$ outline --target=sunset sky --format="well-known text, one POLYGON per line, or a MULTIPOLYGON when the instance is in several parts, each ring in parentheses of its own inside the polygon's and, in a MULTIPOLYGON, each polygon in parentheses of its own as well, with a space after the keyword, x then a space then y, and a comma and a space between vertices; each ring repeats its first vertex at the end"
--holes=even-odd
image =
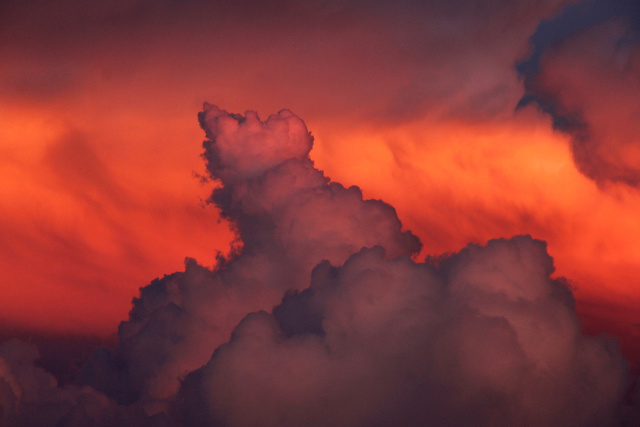
POLYGON ((565 0, 293 1, 124 0, 115 2, 30 0, 0 2, 0 290, 0 319, 3 336, 44 335, 113 338, 140 291, 153 280, 185 269, 185 258, 195 259, 200 266, 215 268, 217 257, 242 246, 229 223, 235 213, 223 219, 210 193, 227 178, 215 174, 212 157, 203 158, 205 134, 197 119, 205 101, 237 115, 254 110, 262 121, 286 108, 301 119, 314 137, 310 160, 333 182, 361 188, 364 199, 380 199, 394 207, 404 230, 410 230, 422 241, 422 250, 411 257, 417 262, 499 238, 526 235, 544 241, 555 266, 552 278, 564 277, 574 295, 580 325, 588 335, 607 333, 619 340, 625 360, 636 370, 640 365, 640 6, 636 0, 565 0))

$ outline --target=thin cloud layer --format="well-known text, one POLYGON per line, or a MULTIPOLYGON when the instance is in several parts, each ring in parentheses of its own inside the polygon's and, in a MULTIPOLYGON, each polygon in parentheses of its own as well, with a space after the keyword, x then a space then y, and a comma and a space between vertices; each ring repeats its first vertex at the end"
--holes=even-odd
POLYGON ((635 0, 585 0, 567 7, 554 18, 542 21, 531 38, 532 50, 530 56, 518 64, 517 68, 524 82, 525 94, 518 106, 524 106, 533 102, 552 117, 555 128, 572 136, 573 159, 581 172, 600 183, 619 182, 633 186, 640 185, 640 146, 638 136, 640 132, 640 25, 640 4, 635 0))

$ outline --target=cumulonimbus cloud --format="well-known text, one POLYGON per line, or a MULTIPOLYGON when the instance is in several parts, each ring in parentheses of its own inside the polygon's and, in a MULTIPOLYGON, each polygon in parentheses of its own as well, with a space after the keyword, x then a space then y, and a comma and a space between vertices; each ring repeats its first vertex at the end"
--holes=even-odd
POLYGON ((418 238, 403 229, 394 209, 380 200, 364 200, 358 187, 346 188, 323 175, 309 158, 313 139, 302 120, 286 109, 262 122, 254 111, 239 116, 206 103, 198 119, 207 136, 203 148, 208 170, 218 184, 210 199, 233 225, 239 239, 234 251, 211 270, 188 258, 184 271, 168 275, 142 288, 126 322, 120 324, 116 349, 97 351, 78 375, 83 386, 57 387, 54 378, 33 366, 33 357, 6 358, 0 348, 0 400, 5 418, 19 425, 35 411, 47 416, 33 425, 55 425, 282 426, 443 425, 604 426, 622 423, 628 369, 614 341, 582 335, 570 291, 562 279, 552 278, 554 267, 544 242, 525 236, 490 241, 486 246, 471 245, 457 253, 417 263, 412 257, 422 248, 418 238), (19 372, 18 360, 28 360, 19 372), (30 389, 33 400, 24 400, 30 389))
POLYGON ((422 248, 419 239, 403 228, 393 208, 379 200, 363 200, 361 191, 356 187, 346 188, 328 179, 313 164, 308 155, 312 147, 312 137, 302 120, 286 109, 262 122, 254 111, 244 115, 232 114, 207 103, 198 118, 208 138, 204 143, 207 167, 212 177, 222 185, 214 191, 211 199, 236 230, 240 245, 229 259, 222 259, 214 272, 188 259, 184 272, 167 276, 142 289, 140 298, 136 299, 128 321, 121 324, 119 330, 120 345, 111 355, 101 354, 84 370, 87 381, 126 404, 140 399, 154 401, 171 398, 178 390, 180 378, 207 362, 216 347, 227 341, 233 328, 249 312, 270 309, 279 302, 286 291, 306 289, 312 268, 324 259, 340 264, 360 248, 378 245, 385 247, 391 257, 416 254, 422 248))
POLYGON ((640 4, 635 0, 584 0, 568 6, 552 19, 542 21, 530 39, 533 51, 516 66, 523 80, 525 93, 518 107, 534 103, 551 116, 555 128, 570 135, 574 160, 580 172, 600 183, 618 182, 637 187, 640 183, 640 84, 640 4))

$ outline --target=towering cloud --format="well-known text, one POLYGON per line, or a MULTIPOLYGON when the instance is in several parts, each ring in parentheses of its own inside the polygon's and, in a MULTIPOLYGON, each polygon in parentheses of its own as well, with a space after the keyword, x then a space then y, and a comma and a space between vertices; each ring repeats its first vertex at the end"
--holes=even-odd
POLYGON ((574 160, 581 172, 600 183, 617 181, 637 187, 640 183, 640 94, 640 4, 637 0, 585 0, 567 7, 554 18, 542 21, 531 38, 532 50, 530 56, 518 64, 517 68, 524 81, 525 93, 519 106, 535 102, 552 117, 554 127, 571 135, 574 160))
POLYGON ((157 403, 173 396, 178 389, 179 379, 206 363, 215 349, 229 338, 231 331, 248 312, 270 309, 280 301, 286 291, 306 289, 312 268, 324 259, 338 265, 363 247, 379 245, 387 249, 389 258, 417 253, 421 247, 419 240, 408 231, 403 231, 394 209, 381 201, 364 200, 358 187, 346 188, 329 180, 313 164, 308 155, 312 147, 312 138, 303 121, 286 109, 262 122, 254 111, 243 115, 231 114, 207 103, 198 118, 208 138, 204 143, 208 171, 221 185, 210 198, 237 231, 238 241, 236 252, 227 259, 220 259, 215 272, 200 266, 193 260, 187 260, 185 271, 155 281, 141 290, 140 298, 136 299, 128 321, 121 324, 119 330, 120 344, 113 354, 99 354, 83 372, 88 382, 124 403, 140 400, 157 403))
POLYGON ((180 424, 199 425, 402 425, 609 425, 618 421, 626 382, 626 366, 613 342, 581 335, 570 292, 561 279, 552 280, 553 264, 544 243, 527 237, 492 241, 485 247, 471 246, 449 257, 417 264, 409 257, 421 248, 416 237, 402 230, 393 208, 379 201, 363 200, 359 190, 331 182, 308 159, 313 140, 302 121, 286 109, 262 122, 255 113, 231 114, 207 103, 198 118, 207 136, 204 146, 208 171, 220 184, 210 199, 235 227, 239 241, 235 252, 211 271, 188 259, 185 269, 142 288, 128 321, 120 324, 118 348, 111 354, 99 354, 84 370, 87 381, 124 404, 142 404, 149 414, 169 411, 180 424))

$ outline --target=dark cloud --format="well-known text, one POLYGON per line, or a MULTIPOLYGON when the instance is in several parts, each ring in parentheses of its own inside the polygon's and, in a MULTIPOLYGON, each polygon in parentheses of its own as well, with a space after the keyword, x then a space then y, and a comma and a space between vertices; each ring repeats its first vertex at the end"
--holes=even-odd
POLYGON ((0 341, 4 342, 13 339, 21 341, 38 350, 38 356, 34 361, 34 365, 42 368, 55 377, 59 385, 64 386, 75 382, 75 375, 80 367, 97 348, 107 345, 114 345, 113 339, 109 340, 90 335, 55 334, 21 330, 14 326, 4 325, 3 329, 0 329, 0 341))
POLYGON ((188 425, 341 426, 371 425, 524 426, 606 426, 621 423, 622 398, 626 389, 626 368, 614 342, 583 336, 573 308, 572 294, 562 281, 549 278, 554 267, 543 242, 522 236, 507 240, 493 240, 483 247, 473 245, 440 261, 437 267, 416 263, 405 257, 387 260, 383 248, 362 249, 339 268, 325 261, 314 269, 309 289, 287 295, 272 314, 261 312, 250 314, 237 326, 229 343, 218 348, 208 364, 185 378, 178 411, 188 425))
POLYGON ((80 387, 69 385, 60 388, 55 378, 34 363, 38 356, 38 350, 15 339, 0 345, 0 420, 3 426, 32 426, 36 427, 71 426, 77 427, 93 425, 98 426, 135 425, 138 420, 143 421, 147 417, 140 411, 129 410, 119 406, 109 398, 89 387, 80 387))
POLYGON ((551 117, 554 128, 571 135, 574 160, 581 172, 600 183, 619 182, 634 186, 640 184, 640 165, 638 154, 638 120, 640 109, 637 93, 640 88, 639 72, 640 54, 640 3, 634 0, 586 0, 568 6, 552 19, 542 21, 530 39, 533 51, 516 66, 524 82, 525 94, 517 107, 523 107, 534 102, 551 117))

